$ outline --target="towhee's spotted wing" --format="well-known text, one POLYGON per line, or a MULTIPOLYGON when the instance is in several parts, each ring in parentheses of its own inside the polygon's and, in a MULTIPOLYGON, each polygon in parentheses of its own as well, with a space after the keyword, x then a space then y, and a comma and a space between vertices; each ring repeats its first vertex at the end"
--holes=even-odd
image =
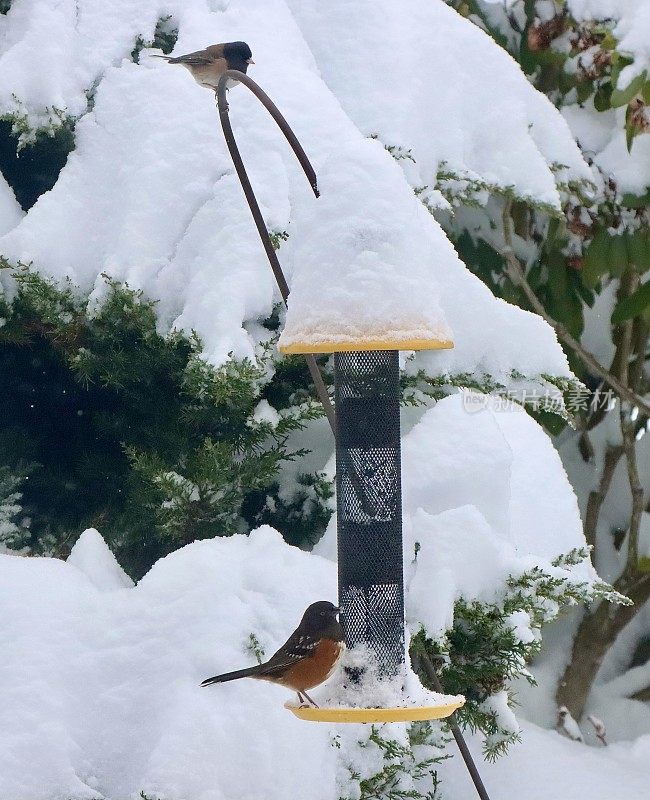
POLYGON ((308 607, 297 629, 269 660, 261 664, 212 677, 203 681, 202 686, 249 677, 278 683, 296 691, 301 701, 305 698, 315 705, 306 691, 323 682, 332 674, 344 649, 344 636, 343 629, 337 618, 339 609, 326 601, 320 601, 308 607))

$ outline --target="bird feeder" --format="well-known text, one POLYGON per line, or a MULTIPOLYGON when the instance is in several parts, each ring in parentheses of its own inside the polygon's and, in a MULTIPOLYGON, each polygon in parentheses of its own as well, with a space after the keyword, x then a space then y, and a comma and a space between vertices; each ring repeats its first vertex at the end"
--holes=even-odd
MULTIPOLYGON (((330 331, 317 320, 318 337, 300 335, 299 325, 288 335, 289 317, 278 347, 285 354, 304 353, 335 435, 338 541, 338 574, 339 604, 348 648, 363 645, 374 655, 380 678, 399 676, 406 662, 405 644, 400 439, 400 415, 399 350, 447 349, 453 347, 446 324, 435 316, 435 300, 427 296, 427 286, 404 278, 403 297, 422 288, 421 313, 393 324, 389 334, 387 319, 353 335, 340 330, 330 331), (335 418, 314 358, 314 353, 332 353, 334 357, 335 418)), ((236 145, 229 119, 225 92, 227 77, 237 79, 251 90, 272 115, 296 153, 315 195, 319 196, 314 170, 282 115, 261 88, 247 76, 230 70, 220 80, 217 94, 219 110, 225 137, 266 253, 286 304, 288 288, 236 145)), ((405 704, 390 708, 286 706, 298 717, 309 721, 372 723, 434 719, 449 716, 464 703, 464 698, 447 698, 446 702, 416 706, 405 704)), ((349 675, 350 681, 364 681, 363 672, 349 675)), ((415 214, 409 212, 405 218, 406 225, 415 214)))
MULTIPOLYGON (((400 414, 399 351, 395 349, 353 348, 353 342, 346 342, 334 351, 334 372, 336 427, 336 465, 339 603, 348 647, 365 646, 374 654, 381 676, 390 677, 398 674, 405 662, 401 468, 400 451, 400 414)), ((462 705, 462 701, 434 705, 387 708, 288 707, 300 719, 329 722, 388 722, 424 720, 446 717, 462 705)), ((421 348, 436 349, 453 346, 448 340, 431 339, 420 343, 421 348)), ((362 675, 349 678, 363 681, 362 675)))

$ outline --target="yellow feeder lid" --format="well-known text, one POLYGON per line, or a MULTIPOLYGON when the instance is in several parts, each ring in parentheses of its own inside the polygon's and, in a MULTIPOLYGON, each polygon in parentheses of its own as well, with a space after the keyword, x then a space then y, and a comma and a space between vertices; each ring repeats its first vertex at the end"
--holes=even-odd
POLYGON ((349 341, 295 342, 284 345, 279 343, 279 351, 285 354, 303 354, 387 350, 407 351, 412 350, 433 350, 450 349, 454 347, 454 342, 448 339, 423 338, 401 339, 387 339, 383 340, 376 339, 349 341))
POLYGON ((443 718, 449 716, 465 704, 465 697, 460 696, 454 698, 452 702, 423 706, 382 708, 342 707, 325 707, 299 706, 285 703, 285 707, 300 719, 317 722, 344 723, 373 723, 418 721, 443 718))

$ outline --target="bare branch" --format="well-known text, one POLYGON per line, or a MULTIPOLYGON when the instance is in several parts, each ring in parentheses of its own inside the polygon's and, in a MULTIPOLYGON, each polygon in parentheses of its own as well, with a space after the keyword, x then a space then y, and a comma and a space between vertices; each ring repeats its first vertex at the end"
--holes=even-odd
POLYGON ((608 491, 617 465, 624 451, 622 443, 615 445, 609 445, 606 451, 605 456, 602 473, 598 489, 590 492, 588 499, 585 516, 585 537, 589 545, 594 546, 596 542, 596 538, 597 524, 601 508, 608 491))

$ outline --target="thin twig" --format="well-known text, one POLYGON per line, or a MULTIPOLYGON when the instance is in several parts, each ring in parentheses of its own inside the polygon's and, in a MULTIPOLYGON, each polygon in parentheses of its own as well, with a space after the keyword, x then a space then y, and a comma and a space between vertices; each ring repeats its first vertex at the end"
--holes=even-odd
POLYGON ((593 547, 596 543, 597 524, 601 508, 608 491, 617 465, 624 451, 623 445, 617 444, 607 446, 600 482, 597 490, 590 492, 587 503, 584 528, 586 542, 593 547))
POLYGON ((639 478, 636 454, 636 443, 634 431, 634 423, 621 405, 620 412, 621 428, 623 439, 623 447, 626 458, 629 484, 632 497, 632 510, 629 523, 628 538, 627 569, 634 570, 638 569, 638 538, 643 509, 644 490, 639 478))
MULTIPOLYGON (((632 574, 638 570, 638 537, 643 510, 644 490, 639 479, 636 448, 636 427, 629 408, 624 408, 622 404, 619 411, 623 450, 625 454, 629 484, 632 500, 632 506, 628 531, 628 547, 625 570, 627 574, 632 574)), ((619 377, 623 381, 637 391, 643 379, 643 369, 639 367, 639 362, 645 355, 646 338, 638 336, 638 328, 632 318, 623 322, 619 327, 619 348, 621 352, 619 377), (641 359, 637 358, 640 354, 636 347, 641 348, 641 359), (630 361, 635 354, 634 363, 630 361)), ((639 288, 640 276, 636 269, 630 268, 623 275, 617 300, 621 301, 631 296, 639 288)))
POLYGON ((634 358, 630 372, 630 384, 637 393, 644 393, 647 387, 646 382, 645 370, 646 352, 650 335, 650 327, 643 317, 636 317, 634 321, 634 329, 633 338, 634 342, 633 349, 634 358))
POLYGON ((650 573, 636 573, 632 576, 626 571, 614 584, 614 588, 629 597, 638 608, 645 603, 650 596, 650 573))
POLYGON ((566 328, 548 313, 528 282, 524 271, 513 249, 512 223, 511 218, 512 197, 510 195, 506 200, 503 211, 503 228, 505 244, 502 253, 506 260, 507 273, 513 283, 521 288, 534 311, 550 325, 558 336, 575 354, 592 373, 597 375, 609 386, 613 389, 620 398, 637 407, 650 417, 650 405, 641 397, 626 385, 622 383, 603 366, 566 328))

